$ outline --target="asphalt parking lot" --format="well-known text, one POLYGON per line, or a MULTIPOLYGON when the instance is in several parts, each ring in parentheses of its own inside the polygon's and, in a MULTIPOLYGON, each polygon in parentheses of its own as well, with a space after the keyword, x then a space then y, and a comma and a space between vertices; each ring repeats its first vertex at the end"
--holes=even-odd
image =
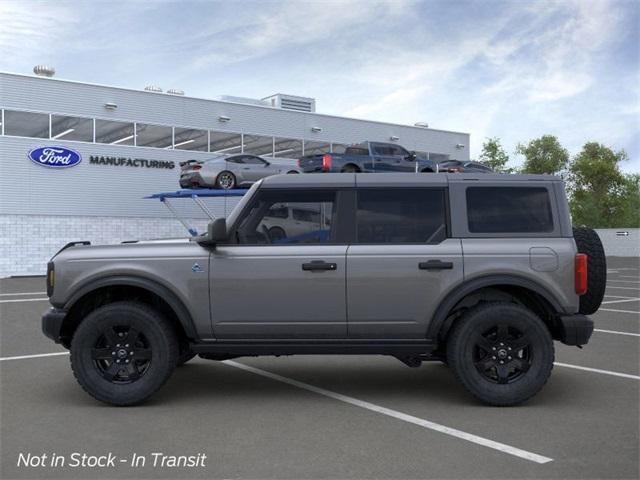
POLYGON ((590 343, 582 350, 556 343, 556 367, 542 392, 522 407, 488 408, 473 400, 455 380, 447 367, 432 362, 412 370, 393 358, 355 356, 262 358, 240 359, 223 363, 196 359, 177 370, 164 388, 142 407, 116 408, 102 405, 84 393, 73 378, 65 350, 46 339, 40 331, 40 314, 49 307, 43 292, 43 278, 0 279, 0 478, 369 478, 639 478, 640 341, 640 267, 638 258, 610 258, 607 295, 601 310, 593 317, 597 326, 590 343), (134 454, 146 458, 145 467, 131 465, 132 461, 116 462, 115 467, 17 466, 20 454, 69 456, 74 452, 96 455, 112 454, 127 461, 134 454), (152 454, 207 456, 204 466, 153 467, 152 454))

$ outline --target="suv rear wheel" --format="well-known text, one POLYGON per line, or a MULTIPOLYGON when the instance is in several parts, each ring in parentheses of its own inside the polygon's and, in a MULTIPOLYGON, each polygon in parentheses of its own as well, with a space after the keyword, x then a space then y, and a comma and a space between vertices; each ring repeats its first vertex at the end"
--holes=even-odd
POLYGON ((82 388, 95 398, 106 403, 123 406, 142 402, 158 390, 168 379, 177 363, 179 347, 174 330, 164 317, 145 304, 134 302, 116 302, 98 308, 89 314, 80 324, 73 337, 71 344, 71 365, 75 376, 82 388))
POLYGON ((447 362, 458 379, 470 393, 485 403, 498 406, 508 406, 522 403, 534 395, 543 387, 550 375, 554 360, 553 340, 545 324, 531 311, 519 305, 510 303, 492 303, 476 307, 468 311, 456 325, 447 342, 447 362))

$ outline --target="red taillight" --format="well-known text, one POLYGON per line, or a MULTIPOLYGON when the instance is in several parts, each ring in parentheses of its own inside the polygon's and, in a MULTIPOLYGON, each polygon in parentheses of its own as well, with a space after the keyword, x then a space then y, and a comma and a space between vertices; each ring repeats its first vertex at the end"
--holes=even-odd
POLYGON ((587 292, 588 272, 588 257, 586 254, 578 253, 575 257, 575 291, 577 295, 583 295, 587 292))
POLYGON ((322 158, 322 167, 323 171, 327 171, 328 172, 331 168, 331 161, 332 159, 330 154, 324 154, 322 158))
POLYGON ((199 170, 203 167, 200 165, 196 165, 190 168, 193 170, 199 170))
POLYGON ((302 164, 302 160, 300 159, 297 160, 297 165, 298 167, 302 167, 301 162, 302 164))

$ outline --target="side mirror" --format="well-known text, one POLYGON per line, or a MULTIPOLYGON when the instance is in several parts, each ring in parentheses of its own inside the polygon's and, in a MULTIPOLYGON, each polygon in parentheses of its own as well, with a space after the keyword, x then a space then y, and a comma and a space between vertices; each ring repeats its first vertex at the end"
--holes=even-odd
POLYGON ((219 218, 215 220, 208 223, 207 229, 207 233, 201 236, 196 239, 200 244, 214 246, 218 243, 221 243, 227 240, 228 236, 227 234, 226 219, 224 218, 219 218))
POLYGON ((411 161, 415 161, 417 157, 417 156, 415 151, 411 151, 407 157, 406 156, 407 160, 411 161))

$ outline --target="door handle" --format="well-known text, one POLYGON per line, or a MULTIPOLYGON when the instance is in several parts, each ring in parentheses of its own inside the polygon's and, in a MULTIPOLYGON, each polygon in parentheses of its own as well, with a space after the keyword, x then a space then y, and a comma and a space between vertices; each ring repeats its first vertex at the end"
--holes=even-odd
POLYGON ((430 260, 426 262, 420 262, 418 265, 420 270, 436 270, 453 269, 453 262, 444 262, 440 260, 430 260))
POLYGON ((333 271, 337 270, 337 263, 330 263, 323 261, 314 260, 309 263, 302 263, 302 270, 307 271, 333 271))

